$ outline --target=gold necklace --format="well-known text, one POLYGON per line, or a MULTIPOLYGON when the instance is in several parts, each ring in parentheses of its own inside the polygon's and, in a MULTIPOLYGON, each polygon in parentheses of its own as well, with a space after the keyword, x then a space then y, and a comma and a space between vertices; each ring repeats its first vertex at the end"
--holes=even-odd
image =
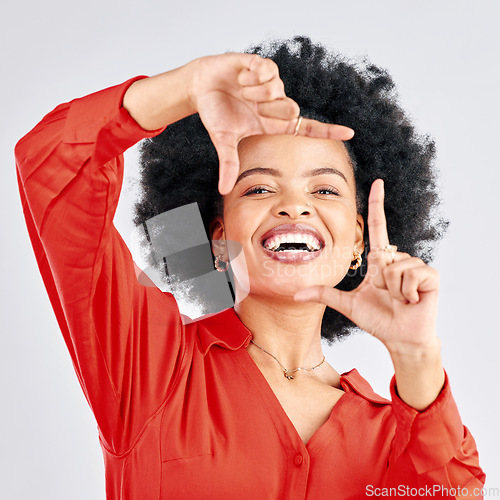
POLYGON ((278 363, 282 369, 284 373, 284 377, 290 380, 296 378, 291 373, 302 370, 306 371, 310 371, 314 370, 323 364, 325 360, 324 354, 322 361, 317 365, 309 368, 305 367, 299 367, 292 370, 289 370, 282 365, 278 358, 265 349, 259 345, 251 338, 251 342, 266 353, 274 358, 278 363))

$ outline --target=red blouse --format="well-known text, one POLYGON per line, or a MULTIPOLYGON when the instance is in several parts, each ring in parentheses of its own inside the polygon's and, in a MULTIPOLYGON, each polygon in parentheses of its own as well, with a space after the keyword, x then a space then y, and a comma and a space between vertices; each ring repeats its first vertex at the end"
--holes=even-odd
POLYGON ((461 420, 447 382, 437 400, 423 413, 409 407, 397 395, 394 378, 391 384, 392 402, 377 395, 355 369, 340 377, 345 393, 334 407, 329 418, 307 443, 303 442, 247 350, 251 335, 232 309, 184 326, 172 295, 138 283, 130 253, 112 222, 120 191, 123 172, 123 152, 139 140, 160 133, 143 131, 121 105, 124 93, 133 80, 57 107, 17 144, 16 153, 20 191, 29 233, 44 282, 83 390, 97 421, 105 463, 107 499, 348 499, 387 496, 390 486, 409 496, 421 495, 456 498, 452 488, 466 488, 472 497, 483 498, 473 489, 483 487, 485 476, 479 466, 475 442, 461 420))

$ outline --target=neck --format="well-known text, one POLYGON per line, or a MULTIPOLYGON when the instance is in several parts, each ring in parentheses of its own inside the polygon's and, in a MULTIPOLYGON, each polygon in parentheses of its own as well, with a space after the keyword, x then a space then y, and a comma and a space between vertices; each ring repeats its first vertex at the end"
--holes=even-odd
POLYGON ((248 295, 243 301, 235 303, 235 311, 243 323, 251 332, 255 342, 278 358, 281 363, 287 368, 308 367, 316 365, 323 359, 321 340, 321 324, 325 308, 323 304, 309 303, 297 303, 292 298, 260 296, 248 295))

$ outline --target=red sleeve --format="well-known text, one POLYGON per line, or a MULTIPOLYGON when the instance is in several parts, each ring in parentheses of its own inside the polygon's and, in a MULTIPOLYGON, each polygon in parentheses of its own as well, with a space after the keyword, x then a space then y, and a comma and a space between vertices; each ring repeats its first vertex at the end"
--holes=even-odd
POLYGON ((147 420, 165 400, 179 367, 184 347, 182 322, 173 296, 154 288, 141 286, 137 281, 131 254, 112 223, 118 200, 123 174, 123 152, 141 139, 158 134, 161 130, 150 132, 141 129, 122 106, 123 95, 136 78, 125 83, 59 106, 45 117, 35 128, 19 141, 15 150, 21 199, 29 233, 43 279, 82 388, 96 418, 104 445, 112 452, 122 453, 132 446, 147 420))
POLYGON ((479 465, 478 454, 474 440, 467 428, 463 425, 450 389, 448 377, 445 372, 445 381, 442 391, 433 403, 423 411, 418 411, 408 405, 398 396, 395 376, 391 382, 391 391, 393 412, 397 423, 397 429, 393 444, 385 486, 393 486, 406 485, 414 487, 429 487, 443 496, 434 494, 435 497, 454 498, 456 493, 457 498, 484 498, 480 493, 485 481, 485 475, 479 465), (470 496, 460 494, 459 489, 470 496))

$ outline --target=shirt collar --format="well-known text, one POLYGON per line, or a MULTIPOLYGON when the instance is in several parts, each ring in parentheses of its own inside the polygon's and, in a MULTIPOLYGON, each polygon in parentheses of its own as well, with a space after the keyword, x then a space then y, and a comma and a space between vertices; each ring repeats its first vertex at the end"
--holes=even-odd
MULTIPOLYGON (((246 348, 249 344, 253 334, 246 328, 235 312, 233 307, 204 318, 198 322, 198 333, 203 354, 205 357, 212 345, 218 345, 231 350, 236 350, 242 348, 246 348)), ((354 392, 369 401, 378 404, 391 404, 391 401, 376 394, 370 385, 359 373, 355 368, 347 372, 342 374, 340 381, 342 388, 347 392, 354 392)))
POLYGON ((359 373, 356 369, 353 369, 348 372, 342 374, 340 381, 342 388, 347 392, 354 392, 371 402, 378 404, 391 404, 391 401, 376 394, 370 385, 359 373))
POLYGON ((246 348, 250 342, 252 335, 250 331, 245 327, 235 312, 233 307, 203 319, 198 323, 198 333, 203 354, 205 357, 211 346, 216 344, 231 350, 236 350, 243 347, 246 348))

